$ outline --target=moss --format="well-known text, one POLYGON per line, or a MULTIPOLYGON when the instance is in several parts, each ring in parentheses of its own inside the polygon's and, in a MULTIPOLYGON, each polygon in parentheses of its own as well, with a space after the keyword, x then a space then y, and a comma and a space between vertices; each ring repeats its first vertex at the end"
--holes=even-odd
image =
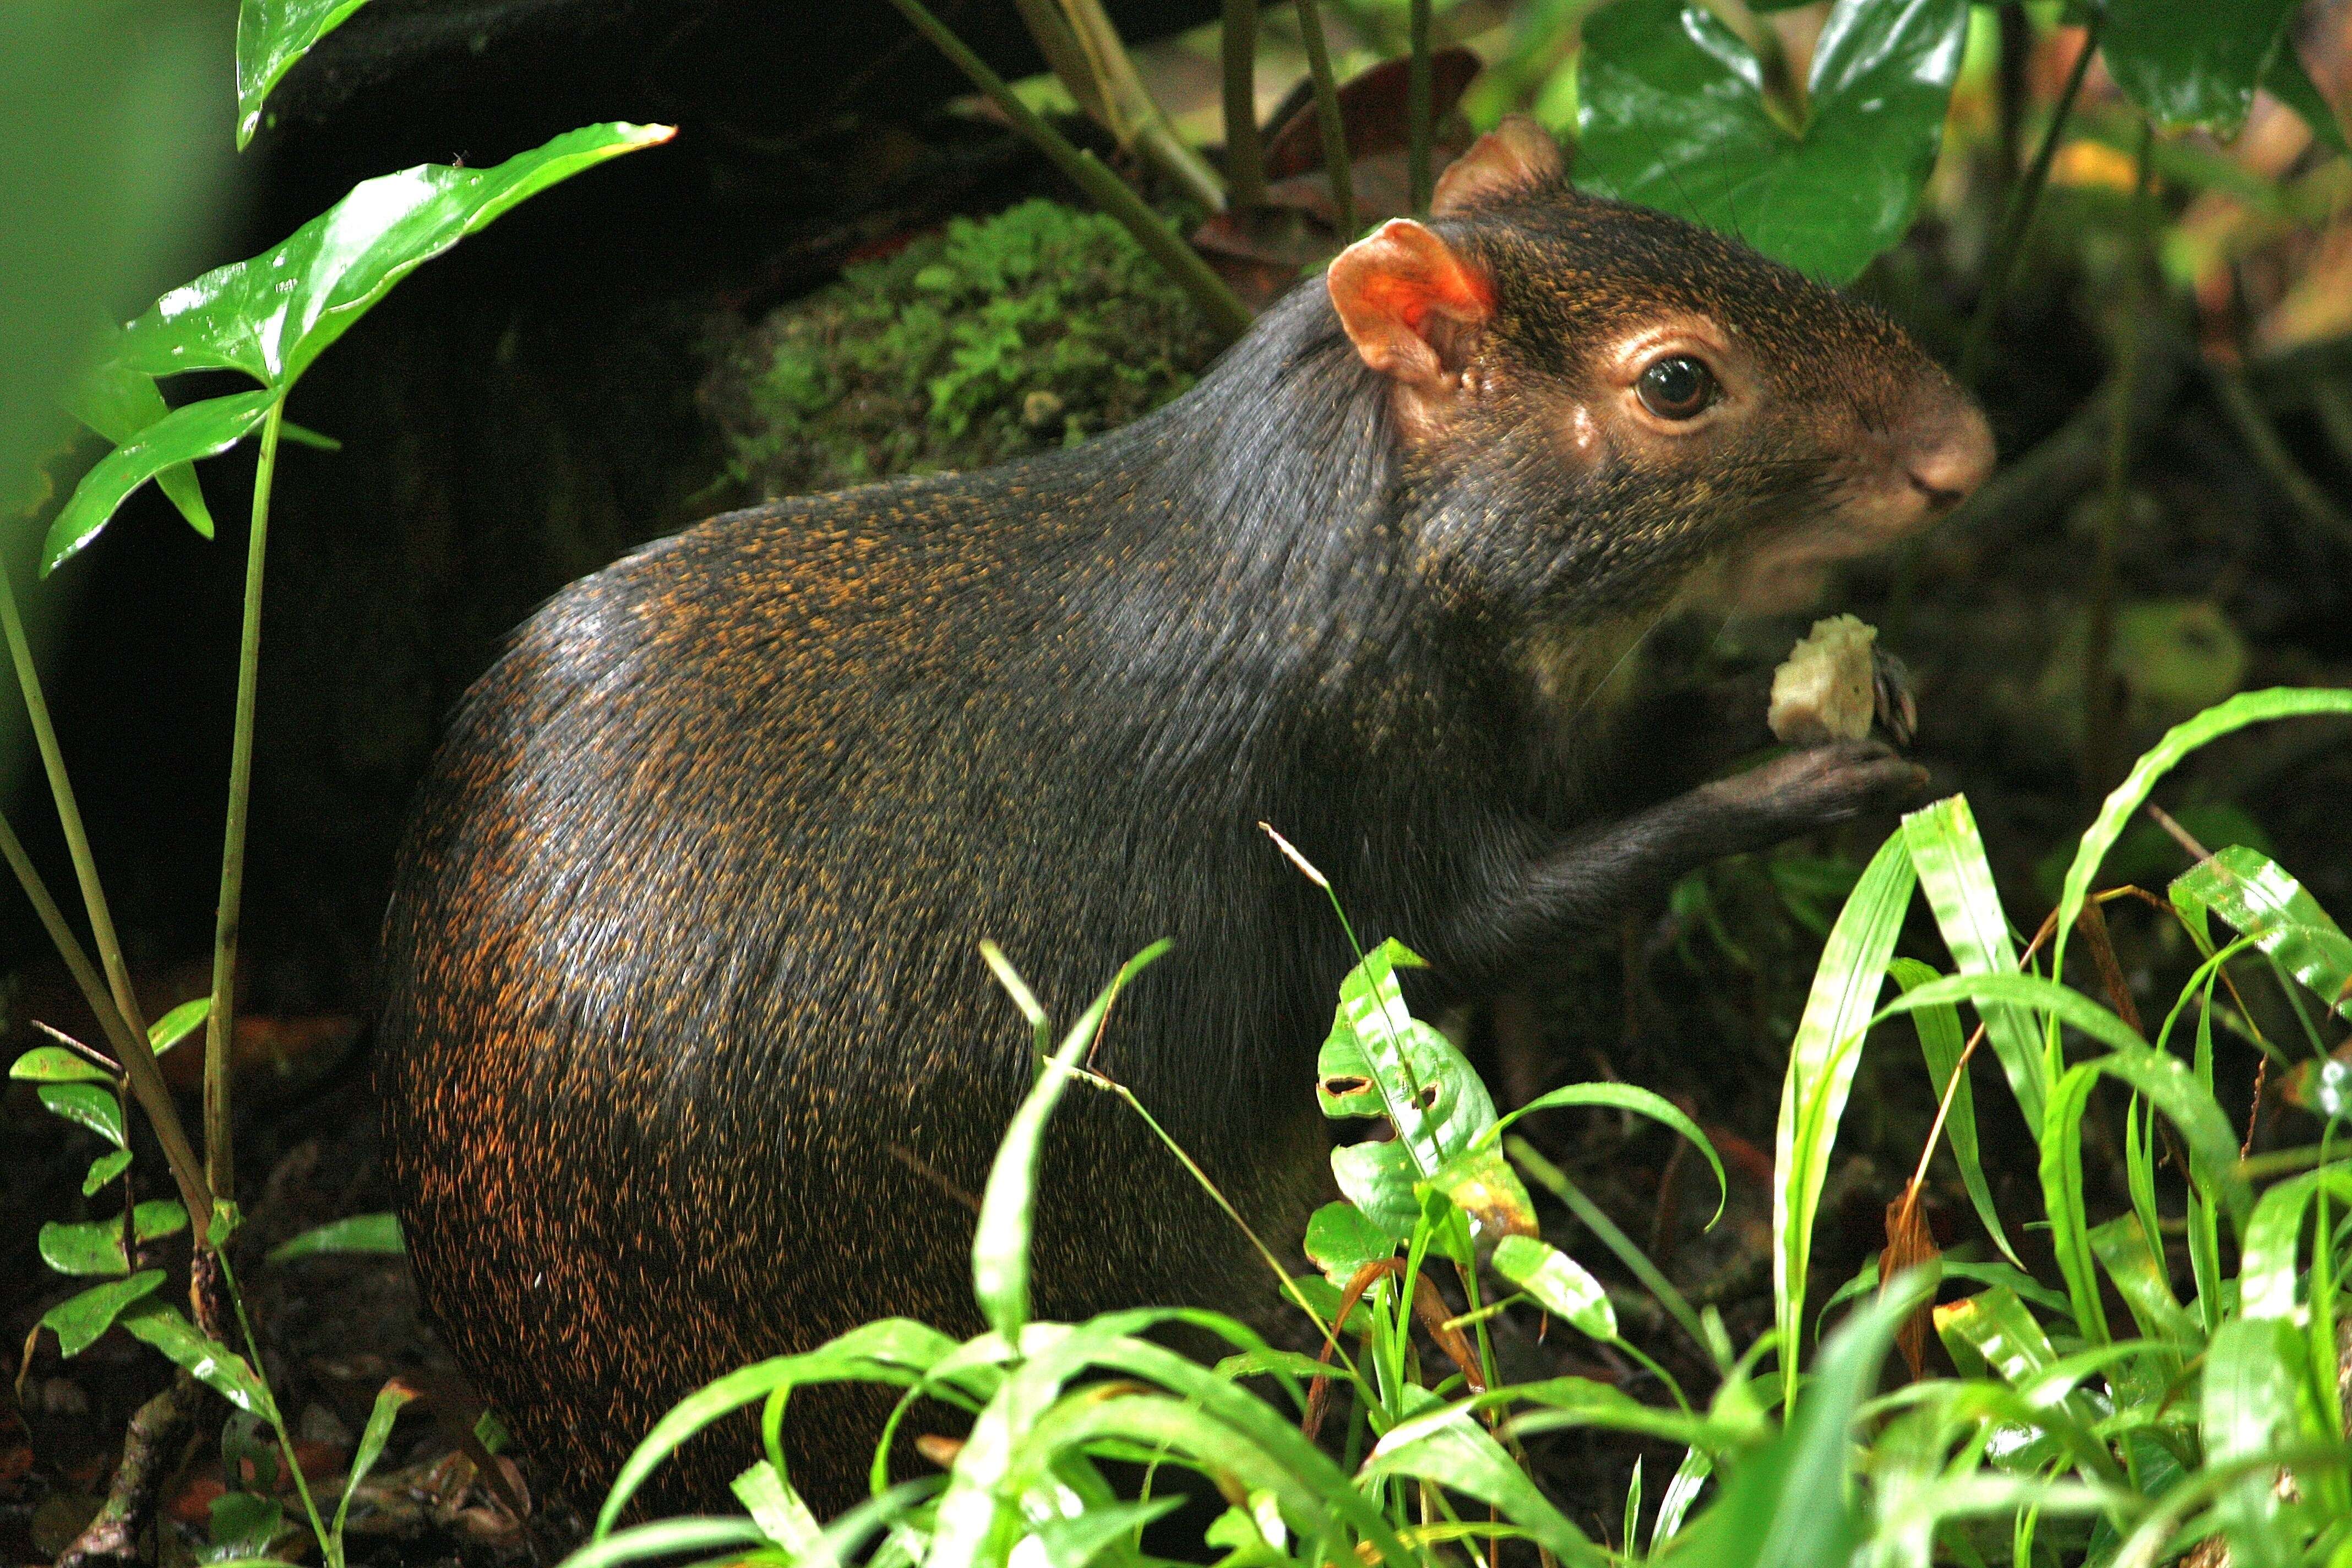
POLYGON ((838 281, 774 312, 721 356, 703 395, 727 437, 732 477, 764 497, 834 489, 902 474, 983 467, 1122 425, 1184 391, 1216 352, 1213 335, 1196 310, 1111 219, 1037 199, 982 220, 957 219, 887 258, 852 265, 838 281))

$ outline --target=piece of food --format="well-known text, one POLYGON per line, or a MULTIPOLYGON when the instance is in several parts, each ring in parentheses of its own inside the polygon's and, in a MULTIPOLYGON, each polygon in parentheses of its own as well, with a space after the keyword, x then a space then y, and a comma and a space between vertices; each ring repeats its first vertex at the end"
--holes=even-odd
POLYGON ((1867 738, 1876 709, 1874 657, 1876 629, 1850 614, 1818 620, 1775 672, 1767 720, 1773 735, 1785 743, 1802 748, 1867 738))

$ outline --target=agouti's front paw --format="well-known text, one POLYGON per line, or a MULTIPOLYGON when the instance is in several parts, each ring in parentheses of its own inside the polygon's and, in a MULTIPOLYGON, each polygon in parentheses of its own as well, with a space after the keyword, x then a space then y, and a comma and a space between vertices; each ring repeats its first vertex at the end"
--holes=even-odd
POLYGON ((1792 752, 1707 787, 1723 792, 1726 805, 1754 814, 1775 837, 1785 837, 1875 811, 1901 809, 1915 803, 1929 784, 1927 770, 1901 757, 1881 741, 1842 742, 1792 752))

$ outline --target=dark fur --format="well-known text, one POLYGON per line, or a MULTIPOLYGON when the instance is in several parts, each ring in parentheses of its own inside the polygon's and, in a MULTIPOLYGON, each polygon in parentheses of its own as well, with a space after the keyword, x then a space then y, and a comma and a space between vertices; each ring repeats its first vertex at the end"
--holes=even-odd
MULTIPOLYGON (((1837 774, 1800 801, 1717 786, 1595 823, 1590 764, 1664 783, 1712 764, 1720 743, 1654 732, 1602 755, 1598 721, 1539 689, 1529 650, 1660 606, 1696 565, 1826 504, 1832 484, 1799 419, 1713 479, 1710 496, 1616 463, 1570 473, 1543 413, 1580 375, 1578 345, 1668 299, 1728 315, 1788 373, 1789 398, 1892 404, 1931 368, 1877 319, 1736 247, 1661 217, 1551 192, 1438 226, 1495 277, 1499 313, 1476 363, 1507 394, 1418 457, 1400 448, 1381 380, 1354 353, 1318 281, 1291 293, 1186 397, 1126 430, 1026 464, 793 500, 717 518, 575 584, 538 615, 466 700, 418 806, 386 926, 382 1070, 391 1160, 417 1276, 455 1351, 533 1447, 594 1488, 675 1398, 732 1367, 895 1313, 971 1333, 968 1205, 1033 1068, 1029 1035, 974 952, 992 936, 1065 1021, 1139 948, 1165 934, 1178 946, 1120 1001, 1096 1063, 1138 1093, 1274 1245, 1287 1248, 1328 1181, 1310 1075, 1349 952, 1320 894, 1278 857, 1255 825, 1272 822, 1336 880, 1367 942, 1395 933, 1432 957, 1450 994, 1478 994, 1688 865, 1867 805, 1888 786, 1837 774)), ((1035 1265, 1040 1312, 1064 1318, 1143 1300, 1251 1307, 1270 1299, 1264 1266, 1129 1111, 1079 1088, 1052 1125, 1035 1265)), ((796 1396, 793 1476, 824 1510, 861 1489, 877 1405, 796 1396)), ((714 1502, 744 1453, 719 1445, 690 1452, 655 1500, 714 1502)))

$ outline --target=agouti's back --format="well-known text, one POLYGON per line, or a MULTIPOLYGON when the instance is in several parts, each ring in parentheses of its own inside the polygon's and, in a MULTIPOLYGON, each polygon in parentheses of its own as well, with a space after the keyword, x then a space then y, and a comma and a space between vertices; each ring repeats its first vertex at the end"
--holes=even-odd
MULTIPOLYGON (((976 956, 992 937, 1066 1020, 1135 950, 1165 934, 1178 946, 1123 998, 1096 1065, 1136 1091, 1271 1242, 1286 1246, 1328 1183, 1310 1072, 1348 952, 1320 897, 1268 848, 1255 824, 1273 822, 1338 880, 1367 941, 1397 933, 1429 954, 1455 994, 1481 992, 1686 865, 1901 796, 1910 770, 1866 748, 1704 786, 1616 815, 1623 771, 1586 699, 1632 637, 1701 574, 1803 568, 1909 529, 1975 481, 1990 453, 1974 410, 1893 328, 1738 248, 1656 216, 1575 198, 1553 182, 1547 144, 1514 125, 1450 172, 1434 226, 1389 225, 1280 304, 1187 396, 1129 429, 1030 464, 792 501, 715 519, 577 584, 548 605, 466 700, 418 805, 386 926, 382 1070, 391 1160, 418 1278, 456 1352, 531 1444, 593 1487, 670 1402, 723 1371, 894 1314, 970 1333, 971 1197, 1033 1069, 1028 1034, 976 956), (1714 400, 1651 406, 1664 357, 1696 363, 1714 400)), ((1049 1134, 1035 1271, 1042 1313, 1070 1317, 1139 1300, 1250 1307, 1270 1298, 1261 1262, 1144 1127, 1108 1095, 1070 1095, 1049 1134)), ((794 1398, 794 1479, 825 1510, 859 1490, 874 1437, 856 1405, 794 1398)), ((657 1501, 711 1500, 744 1457, 690 1452, 657 1501)), ((1661 781, 1687 767, 1636 734, 1661 781)))

